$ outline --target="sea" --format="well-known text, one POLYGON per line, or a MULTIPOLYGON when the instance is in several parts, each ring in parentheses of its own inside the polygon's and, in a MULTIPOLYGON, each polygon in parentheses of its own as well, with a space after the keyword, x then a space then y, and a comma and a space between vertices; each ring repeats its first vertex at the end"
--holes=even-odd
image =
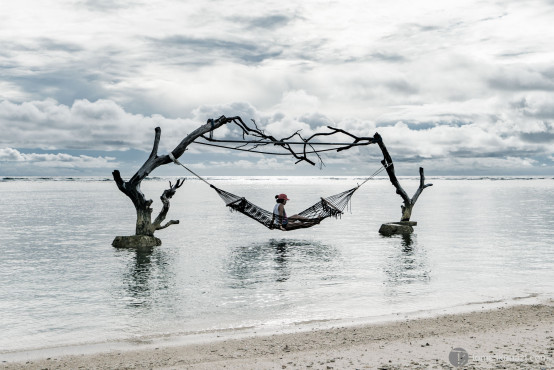
MULTIPOLYGON (((368 323, 407 317, 415 313, 434 314, 535 300, 548 300, 554 297, 554 177, 427 177, 432 186, 424 190, 414 208, 411 220, 418 222, 412 235, 387 237, 379 234, 380 224, 400 219, 402 201, 387 177, 377 177, 367 182, 354 194, 350 206, 339 219, 327 219, 312 228, 290 231, 270 230, 241 214, 230 211, 212 188, 194 178, 188 178, 172 199, 167 220, 173 219, 181 222, 156 232, 163 245, 144 249, 115 249, 111 244, 115 236, 134 234, 136 210, 110 177, 0 177, 0 361, 56 349, 114 348, 144 344, 175 343, 197 336, 218 337, 230 332, 260 333, 292 330, 308 323, 368 323)), ((363 177, 212 177, 206 179, 216 186, 245 198, 271 211, 276 193, 286 193, 290 199, 286 206, 289 215, 304 210, 324 197, 352 188, 363 181, 363 177)), ((142 192, 153 201, 154 217, 161 209, 160 195, 176 177, 152 177, 142 183, 142 192)), ((419 185, 418 177, 399 177, 403 187, 411 196, 419 185)))

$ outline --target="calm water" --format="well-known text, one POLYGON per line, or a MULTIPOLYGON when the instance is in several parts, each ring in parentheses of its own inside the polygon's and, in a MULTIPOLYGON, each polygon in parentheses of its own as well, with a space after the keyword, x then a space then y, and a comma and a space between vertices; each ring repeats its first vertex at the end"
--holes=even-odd
MULTIPOLYGON (((314 228, 290 232, 270 231, 242 215, 229 212, 215 192, 199 181, 189 180, 175 195, 168 218, 180 219, 181 224, 156 232, 164 244, 149 251, 117 250, 110 246, 114 236, 134 233, 134 207, 112 182, 89 179, 0 179, 0 329, 0 353, 25 349, 125 339, 139 339, 147 336, 241 327, 277 328, 296 323, 317 320, 370 318, 397 313, 456 307, 469 303, 529 296, 550 297, 554 291, 554 207, 554 179, 473 179, 439 178, 430 180, 436 185, 423 191, 412 218, 420 224, 410 238, 380 236, 377 231, 382 222, 399 220, 401 200, 387 179, 376 179, 366 184, 353 196, 352 211, 339 220, 327 220, 314 228)), ((211 181, 224 189, 247 197, 253 202, 271 210, 275 193, 286 192, 291 200, 287 206, 288 214, 303 210, 324 195, 330 195, 354 186, 359 178, 264 178, 215 178, 211 181)), ((143 182, 143 191, 160 207, 159 196, 168 184, 162 179, 143 182)), ((410 195, 416 190, 418 179, 405 178, 401 182, 410 195)))

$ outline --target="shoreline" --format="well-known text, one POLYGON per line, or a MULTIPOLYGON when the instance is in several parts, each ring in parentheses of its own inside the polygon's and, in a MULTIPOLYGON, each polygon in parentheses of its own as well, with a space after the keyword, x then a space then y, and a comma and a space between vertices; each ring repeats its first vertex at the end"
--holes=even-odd
POLYGON ((437 317, 452 314, 461 314, 519 305, 543 304, 550 301, 554 301, 554 297, 535 293, 524 296, 517 296, 504 299, 468 302, 464 304, 405 312, 397 312, 381 315, 343 319, 338 318, 318 319, 296 322, 265 324, 254 326, 241 326, 213 328, 171 333, 145 335, 129 338, 123 338, 100 341, 61 344, 41 347, 25 348, 0 352, 0 362, 15 362, 39 360, 54 357, 73 355, 90 355, 113 351, 137 351, 162 347, 172 347, 250 337, 297 333, 318 330, 326 330, 338 327, 348 327, 390 324, 404 320, 412 320, 437 317))
MULTIPOLYGON (((493 368, 497 366, 508 368, 554 368, 554 299, 532 304, 525 302, 503 307, 489 307, 476 311, 442 314, 438 316, 403 318, 392 321, 348 325, 331 321, 324 327, 315 325, 310 330, 274 333, 264 333, 259 330, 245 331, 239 335, 232 329, 227 337, 209 333, 191 343, 178 342, 168 345, 161 342, 155 342, 135 347, 109 349, 90 351, 82 351, 78 354, 65 354, 58 352, 50 357, 41 359, 30 359, 17 362, 2 362, 2 366, 9 369, 107 368, 193 368, 197 369, 220 368, 315 368, 382 368, 391 369, 407 367, 411 368, 452 367, 449 356, 453 348, 461 348, 467 351, 469 361, 463 368, 493 368)), ((43 357, 55 350, 43 349, 43 357)))

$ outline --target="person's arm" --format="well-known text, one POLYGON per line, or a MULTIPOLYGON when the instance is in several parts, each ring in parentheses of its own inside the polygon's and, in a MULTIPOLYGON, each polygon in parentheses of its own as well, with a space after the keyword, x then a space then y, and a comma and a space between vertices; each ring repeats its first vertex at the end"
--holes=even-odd
POLYGON ((281 230, 285 230, 285 228, 283 226, 284 216, 285 214, 284 209, 284 205, 282 204, 280 204, 278 208, 279 212, 280 223, 280 228, 281 230))
POLYGON ((280 203, 278 208, 277 208, 279 212, 279 229, 284 230, 282 231, 286 230, 283 226, 283 221, 285 214, 285 206, 284 206, 281 204, 280 203))

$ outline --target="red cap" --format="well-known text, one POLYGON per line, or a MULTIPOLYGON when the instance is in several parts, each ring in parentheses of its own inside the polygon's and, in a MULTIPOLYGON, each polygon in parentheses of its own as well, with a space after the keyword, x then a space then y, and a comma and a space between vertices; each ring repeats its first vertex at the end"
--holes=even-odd
POLYGON ((288 199, 286 194, 279 194, 278 197, 278 199, 290 200, 289 197, 288 199))

